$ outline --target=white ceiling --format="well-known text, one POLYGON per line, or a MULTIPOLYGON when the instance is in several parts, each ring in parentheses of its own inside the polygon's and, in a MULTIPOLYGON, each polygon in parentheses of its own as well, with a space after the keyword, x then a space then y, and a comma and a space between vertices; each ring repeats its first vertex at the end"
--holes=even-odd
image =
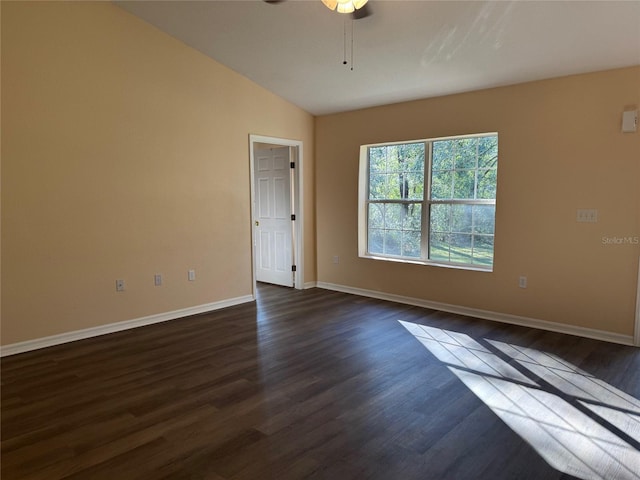
MULTIPOLYGON (((290 0, 275 4, 254 0, 226 1, 125 1, 116 3, 123 8, 309 112, 317 115, 541 79, 640 64, 640 0, 622 1, 444 1, 370 0, 371 16, 354 22, 354 69, 343 65, 345 28, 349 31, 351 24, 343 15, 330 11, 318 0, 290 0)), ((347 59, 350 48, 347 40, 347 59)))

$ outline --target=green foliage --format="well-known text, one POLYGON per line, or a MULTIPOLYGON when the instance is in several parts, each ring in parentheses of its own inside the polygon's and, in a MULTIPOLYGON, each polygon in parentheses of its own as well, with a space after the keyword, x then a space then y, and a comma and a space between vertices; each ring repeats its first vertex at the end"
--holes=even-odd
POLYGON ((498 152, 497 136, 488 136, 437 141, 433 142, 431 186, 431 199, 435 200, 458 199, 495 199, 496 189, 497 156, 498 152))
POLYGON ((415 203, 410 204, 390 203, 369 203, 368 252, 375 254, 396 255, 417 258, 421 257, 421 227, 422 205, 415 203))
POLYGON ((422 200, 424 196, 424 181, 425 147, 424 143, 415 143, 411 144, 393 145, 375 147, 370 147, 369 152, 369 199, 376 200, 422 200))
POLYGON ((436 261, 454 262, 471 265, 486 266, 491 266, 493 263, 493 236, 474 236, 474 243, 470 246, 468 242, 455 243, 457 239, 450 236, 441 237, 437 234, 431 236, 430 243, 430 259, 436 261))
MULTIPOLYGON (((498 138, 494 136, 459 138, 432 142, 432 158, 430 199, 441 203, 431 204, 429 215, 429 259, 468 264, 491 265, 493 261, 493 239, 495 224, 495 206, 451 203, 446 201, 463 200, 495 199, 498 150, 498 138)), ((425 143, 411 143, 369 147, 368 253, 415 258, 421 258, 422 214, 422 202, 425 198, 425 143)))
POLYGON ((495 220, 495 205, 488 205, 435 204, 431 207, 430 224, 430 258, 434 260, 442 260, 461 263, 491 265, 493 256, 493 240, 495 220))

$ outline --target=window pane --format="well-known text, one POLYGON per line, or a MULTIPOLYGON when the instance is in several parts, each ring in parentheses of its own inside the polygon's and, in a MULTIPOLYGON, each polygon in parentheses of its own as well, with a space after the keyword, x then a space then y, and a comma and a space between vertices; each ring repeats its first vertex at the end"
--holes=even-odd
POLYGON ((491 266, 493 261, 493 235, 495 223, 495 205, 488 205, 435 204, 430 206, 430 232, 429 259, 436 261, 445 261, 455 263, 491 266))
POLYGON ((384 174, 371 174, 369 178, 369 199, 385 199, 387 192, 387 176, 384 174))
POLYGON ((398 200, 403 199, 414 199, 423 200, 424 194, 425 144, 421 143, 408 144, 373 147, 369 148, 369 199, 379 200, 390 199, 398 200))
POLYGON ((489 136, 487 137, 483 137, 479 139, 478 158, 478 168, 497 168, 498 148, 498 140, 496 136, 489 136))
POLYGON ((449 141, 437 141, 433 142, 432 159, 432 166, 433 170, 448 170, 453 169, 453 144, 449 141))
POLYGON ((468 138, 466 139, 462 139, 454 140, 455 144, 455 160, 454 169, 476 169, 476 162, 478 139, 476 138, 468 138))
POLYGON ((398 157, 398 151, 397 146, 393 145, 385 147, 386 161, 386 171, 394 173, 400 171, 400 165, 398 157))
POLYGON ((400 230, 402 226, 403 209, 404 205, 398 204, 385 204, 385 213, 384 217, 385 221, 385 229, 393 229, 400 230))
POLYGON ((453 190, 452 191, 453 181, 453 172, 448 170, 440 171, 434 171, 432 172, 431 193, 431 198, 435 200, 452 198, 453 190))
POLYGON ((384 253, 391 255, 400 255, 401 253, 402 232, 399 230, 385 230, 384 235, 384 253))
POLYGON ((425 153, 425 147, 424 143, 415 143, 373 147, 369 148, 369 164, 371 173, 390 173, 405 172, 409 171, 413 172, 424 171, 425 153))
POLYGON ((477 198, 484 199, 495 199, 496 195, 496 190, 497 170, 494 169, 490 170, 478 170, 478 189, 477 198))
POLYGON ((421 256, 421 236, 419 231, 404 231, 403 236, 402 255, 407 257, 411 257, 418 258, 421 256))
POLYGON ((456 199, 495 199, 496 191, 496 175, 498 148, 497 136, 486 136, 488 137, 467 138, 433 142, 433 163, 431 191, 431 199, 437 200, 456 199))
POLYGON ((456 170, 454 173, 454 193, 452 198, 459 199, 474 199, 475 175, 475 170, 456 170))
POLYGON ((368 227, 376 229, 384 227, 384 204, 371 203, 369 204, 368 217, 368 227))
POLYGON ((386 192, 385 199, 393 199, 398 200, 402 199, 405 192, 407 188, 407 184, 404 180, 402 174, 394 173, 387 175, 387 188, 386 192))
POLYGON ((401 168, 400 169, 401 171, 410 172, 424 172, 425 154, 425 143, 414 143, 410 144, 398 145, 398 156, 401 168))
POLYGON ((460 263, 472 263, 472 236, 465 234, 452 234, 450 237, 450 261, 460 263))
POLYGON ((431 205, 430 214, 430 229, 432 233, 447 233, 451 231, 451 205, 441 204, 436 205, 431 205))
POLYGON ((473 210, 471 205, 451 205, 451 231, 457 233, 472 233, 473 215, 473 210))
POLYGON ((402 174, 402 178, 401 191, 405 194, 400 198, 415 200, 422 200, 424 196, 424 172, 409 172, 402 174))
POLYGON ((369 253, 376 254, 384 254, 384 229, 376 229, 368 228, 368 244, 367 248, 369 253))
POLYGON ((429 259, 436 261, 449 261, 449 239, 450 235, 442 233, 436 233, 432 232, 430 236, 429 251, 429 259))
POLYGON ((422 204, 409 204, 407 205, 402 205, 404 212, 402 227, 405 230, 409 230, 420 231, 422 222, 422 204))
MULTIPOLYGON (((495 199, 498 146, 497 135, 484 137, 462 138, 434 142, 432 158, 433 164, 430 199, 439 201, 456 200, 495 199)), ((495 205, 434 204, 430 206, 430 238, 429 259, 467 264, 491 265, 493 257, 493 237, 495 226, 495 205)))
POLYGON ((475 205, 473 208, 473 233, 494 234, 495 224, 495 205, 475 205))
POLYGON ((493 261, 494 241, 494 237, 489 235, 474 235, 474 250, 473 263, 475 264, 488 266, 492 265, 493 261))
POLYGON ((369 163, 370 173, 382 173, 386 172, 386 147, 371 147, 369 150, 369 163))
POLYGON ((369 253, 420 258, 421 254, 421 239, 422 205, 418 203, 370 203, 368 209, 369 214, 368 221, 368 238, 367 249, 369 253))

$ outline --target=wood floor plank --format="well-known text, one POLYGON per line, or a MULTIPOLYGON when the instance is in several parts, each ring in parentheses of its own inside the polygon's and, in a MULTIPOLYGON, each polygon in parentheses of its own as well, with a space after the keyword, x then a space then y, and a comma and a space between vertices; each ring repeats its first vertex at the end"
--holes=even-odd
MULTIPOLYGON (((257 302, 181 319, 3 358, 1 404, 1 472, 3 480, 122 479, 296 480, 301 479, 362 480, 465 479, 574 479, 549 465, 526 439, 521 437, 456 376, 455 370, 480 375, 464 358, 473 358, 475 349, 457 357, 455 340, 437 344, 451 355, 446 362, 419 341, 399 321, 452 331, 487 350, 488 356, 509 365, 528 377, 535 389, 555 391, 511 357, 491 344, 493 340, 554 355, 633 397, 640 398, 640 351, 634 348, 487 321, 319 289, 299 290, 259 284, 257 302)), ((612 480, 626 480, 624 469, 611 467, 612 480)), ((592 417, 606 427, 606 423, 593 413, 592 417)))

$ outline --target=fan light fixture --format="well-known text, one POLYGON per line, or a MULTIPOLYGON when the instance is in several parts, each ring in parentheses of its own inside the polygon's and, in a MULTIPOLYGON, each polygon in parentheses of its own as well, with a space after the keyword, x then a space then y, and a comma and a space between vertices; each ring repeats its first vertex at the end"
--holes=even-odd
POLYGON ((330 9, 335 10, 340 13, 351 13, 355 10, 359 9, 365 5, 368 0, 322 0, 322 3, 330 9))

